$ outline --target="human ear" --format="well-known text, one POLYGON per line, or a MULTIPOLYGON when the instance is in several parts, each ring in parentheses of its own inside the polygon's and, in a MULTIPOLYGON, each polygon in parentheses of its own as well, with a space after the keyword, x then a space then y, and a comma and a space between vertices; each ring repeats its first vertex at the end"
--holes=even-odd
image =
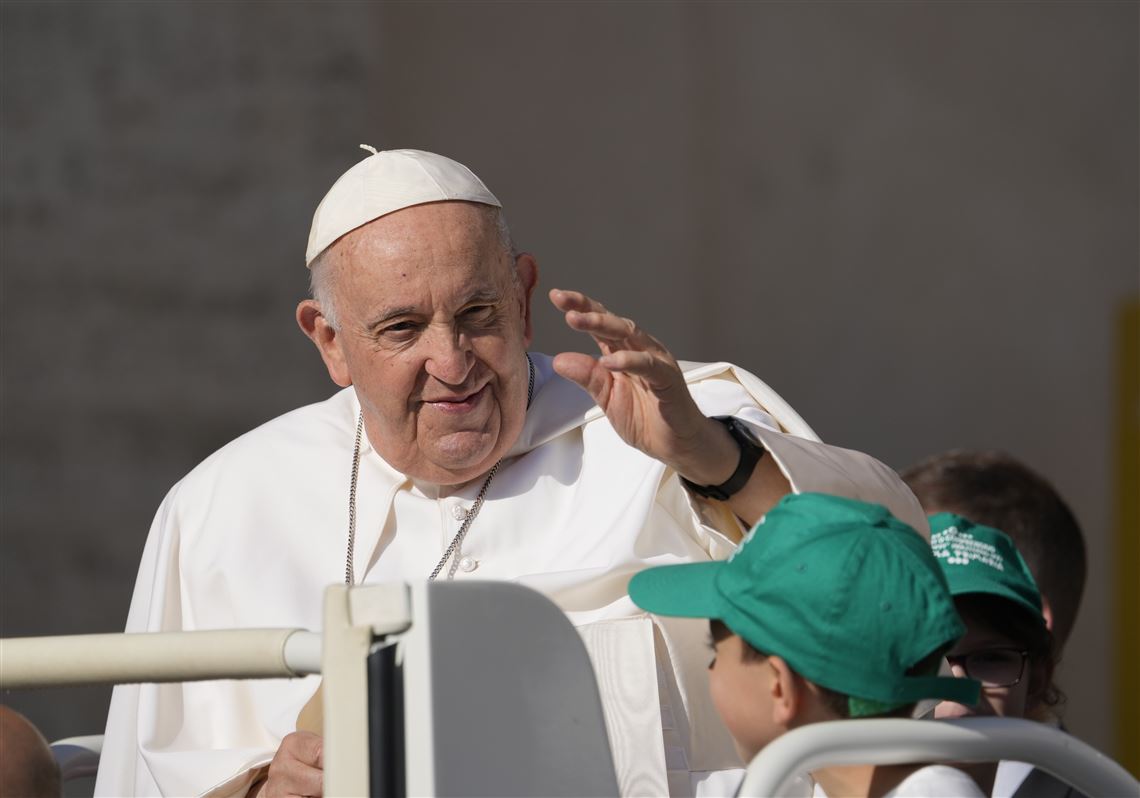
POLYGON ((803 693, 806 687, 802 680, 781 657, 772 655, 767 658, 767 664, 771 671, 772 682, 771 686, 773 722, 783 728, 790 728, 800 712, 801 705, 804 698, 803 693))
POLYGON ((333 382, 343 388, 351 385, 352 381, 341 344, 339 331, 332 327, 323 313, 319 303, 310 298, 299 303, 296 312, 296 320, 302 331, 316 346, 333 382))
POLYGON ((538 281, 538 267, 536 259, 529 253, 522 253, 516 259, 515 266, 522 294, 521 299, 521 308, 524 324, 524 344, 528 348, 533 338, 533 329, 531 313, 531 301, 533 293, 538 281))

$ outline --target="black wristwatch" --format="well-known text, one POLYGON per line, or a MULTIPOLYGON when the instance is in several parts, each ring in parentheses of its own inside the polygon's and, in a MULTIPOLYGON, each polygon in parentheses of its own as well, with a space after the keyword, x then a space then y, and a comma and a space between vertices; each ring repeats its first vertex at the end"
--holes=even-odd
POLYGON ((723 501, 728 499, 741 490, 748 481, 765 450, 748 426, 734 416, 714 416, 712 420, 722 423, 740 447, 740 459, 734 472, 725 482, 715 486, 700 486, 681 476, 682 482, 688 490, 702 497, 723 501))

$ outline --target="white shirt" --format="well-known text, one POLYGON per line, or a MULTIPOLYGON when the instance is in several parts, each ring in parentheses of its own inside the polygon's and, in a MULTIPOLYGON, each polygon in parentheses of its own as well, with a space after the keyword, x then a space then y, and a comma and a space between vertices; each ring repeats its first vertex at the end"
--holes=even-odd
MULTIPOLYGON (((212 455, 172 488, 156 515, 143 555, 127 624, 131 632, 257 627, 320 628, 323 589, 344 579, 348 484, 359 403, 350 388, 327 400, 286 414, 238 438, 212 455)), ((624 444, 584 391, 553 373, 550 358, 535 354, 535 395, 520 438, 505 459, 461 548, 467 561, 454 578, 511 579, 548 595, 580 627, 609 619, 644 617, 625 594, 629 577, 647 566, 724 558, 739 540, 741 526, 724 504, 693 499, 665 465, 624 444)), ((316 691, 317 677, 300 679, 119 686, 113 694, 96 791, 98 795, 197 795, 269 760, 283 736, 295 730, 298 711, 316 691)), ((927 535, 926 519, 917 502, 891 469, 866 455, 821 444, 791 408, 756 377, 727 364, 686 365, 689 387, 705 415, 736 415, 748 422, 796 491, 828 492, 885 504, 899 518, 927 535)), ((383 461, 363 437, 359 475, 354 569, 358 582, 422 579, 433 569, 459 525, 456 508, 470 507, 481 479, 448 496, 436 486, 410 480, 383 461)), ((698 785, 706 772, 741 767, 727 734, 717 721, 707 694, 705 622, 668 618, 658 622, 680 700, 671 708, 685 734, 672 733, 670 762, 682 762, 698 785)), ((622 696, 602 696, 603 702, 620 710, 622 696)), ((224 790, 241 793, 240 777, 224 790)), ((625 754, 636 764, 636 745, 625 754)))
POLYGON ((995 775, 991 798, 1012 798, 1024 781, 1035 767, 1028 763, 1010 760, 1003 760, 998 763, 995 775))
POLYGON ((884 795, 884 798, 984 798, 984 794, 974 781, 965 772, 946 765, 930 765, 913 772, 894 788, 884 795))

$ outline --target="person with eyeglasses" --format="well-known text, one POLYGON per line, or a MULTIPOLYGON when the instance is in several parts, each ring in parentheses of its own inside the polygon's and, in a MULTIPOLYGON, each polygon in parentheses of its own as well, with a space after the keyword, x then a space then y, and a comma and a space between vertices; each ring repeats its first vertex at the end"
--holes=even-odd
MULTIPOLYGON (((944 656, 954 675, 979 681, 983 687, 978 702, 971 706, 944 701, 934 707, 934 718, 977 716, 1009 717, 1052 722, 1056 706, 1064 698, 1052 682, 1055 661, 1055 642, 1043 616, 1041 595, 1029 569, 1009 535, 951 513, 939 513, 929 517, 933 552, 945 575, 958 612, 968 631, 944 656)), ((993 798, 1012 798, 1019 796, 1078 798, 1079 793, 1056 778, 1025 763, 1004 761, 963 766, 993 798)))

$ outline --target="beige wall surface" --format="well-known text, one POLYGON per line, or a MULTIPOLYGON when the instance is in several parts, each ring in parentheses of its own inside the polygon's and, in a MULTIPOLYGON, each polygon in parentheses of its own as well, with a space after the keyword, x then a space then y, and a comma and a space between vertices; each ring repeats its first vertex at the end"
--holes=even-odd
MULTIPOLYGON (((356 144, 436 149, 471 165, 503 200, 519 244, 538 255, 542 285, 579 288, 641 323, 685 359, 730 359, 757 373, 785 396, 827 441, 868 451, 899 469, 930 453, 957 446, 1005 448, 1054 481, 1082 521, 1090 547, 1090 581, 1061 677, 1072 731, 1111 751, 1111 483, 1112 323, 1117 307, 1138 292, 1137 4, 1128 2, 972 3, 32 3, 4 2, 2 12, 0 360, 0 633, 11 635, 112 631, 121 627, 150 517, 170 485, 217 446, 280 412, 326 396, 334 389, 291 319, 294 304, 307 288, 302 254, 313 207, 333 179, 362 155, 356 144)), ((106 690, 3 695, 55 737, 101 729, 106 690)), ((543 303, 538 312, 537 349, 586 348, 543 303)))

